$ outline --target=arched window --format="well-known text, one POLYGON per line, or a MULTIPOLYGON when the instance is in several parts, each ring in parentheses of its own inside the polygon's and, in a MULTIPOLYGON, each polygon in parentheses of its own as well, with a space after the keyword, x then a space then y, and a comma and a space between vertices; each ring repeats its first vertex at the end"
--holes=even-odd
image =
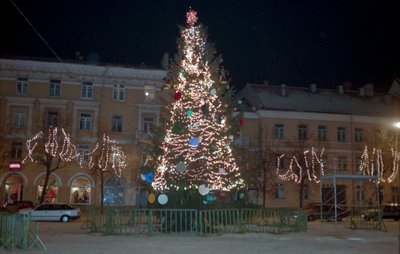
POLYGON ((18 175, 15 174, 8 176, 5 183, 4 204, 8 204, 8 203, 12 204, 13 202, 23 200, 24 184, 24 180, 18 175))
POLYGON ((91 192, 92 188, 90 180, 86 177, 84 176, 81 176, 77 177, 72 181, 70 195, 70 202, 73 204, 91 204, 91 192))
POLYGON ((105 205, 123 205, 124 203, 124 182, 122 178, 114 177, 107 180, 104 185, 104 197, 103 201, 105 205))
MULTIPOLYGON (((58 183, 55 177, 50 176, 48 182, 45 192, 46 192, 46 194, 44 202, 47 203, 53 203, 57 202, 58 192, 58 183)), ((37 200, 39 200, 43 190, 43 185, 45 180, 45 176, 44 176, 40 179, 37 191, 37 200)))

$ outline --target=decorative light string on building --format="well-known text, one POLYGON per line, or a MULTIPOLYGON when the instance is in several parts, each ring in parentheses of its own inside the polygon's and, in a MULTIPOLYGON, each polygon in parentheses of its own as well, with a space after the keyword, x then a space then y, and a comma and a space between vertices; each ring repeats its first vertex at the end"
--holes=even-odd
POLYGON ((369 152, 368 146, 365 146, 364 151, 361 157, 361 160, 359 168, 359 172, 364 175, 378 176, 378 182, 385 182, 392 183, 398 175, 399 171, 400 157, 400 152, 392 148, 391 151, 391 161, 384 163, 383 154, 381 149, 374 148, 369 152), (387 170, 390 172, 385 172, 387 170))
POLYGON ((286 181, 293 181, 299 184, 303 182, 305 178, 312 182, 320 183, 319 176, 325 175, 325 164, 323 159, 324 151, 323 147, 319 156, 312 146, 311 151, 307 150, 303 153, 304 166, 300 165, 298 158, 295 155, 290 158, 289 168, 281 170, 281 161, 286 157, 285 153, 277 157, 276 170, 276 174, 279 179, 286 181))

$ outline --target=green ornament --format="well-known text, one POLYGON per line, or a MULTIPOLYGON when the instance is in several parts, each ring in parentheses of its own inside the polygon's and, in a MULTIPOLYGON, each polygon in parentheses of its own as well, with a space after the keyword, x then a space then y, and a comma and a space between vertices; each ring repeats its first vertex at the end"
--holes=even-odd
POLYGON ((174 134, 178 134, 182 131, 183 127, 183 125, 179 123, 177 123, 173 126, 172 131, 174 134))
POLYGON ((192 116, 193 112, 192 110, 187 110, 186 112, 187 116, 192 116))

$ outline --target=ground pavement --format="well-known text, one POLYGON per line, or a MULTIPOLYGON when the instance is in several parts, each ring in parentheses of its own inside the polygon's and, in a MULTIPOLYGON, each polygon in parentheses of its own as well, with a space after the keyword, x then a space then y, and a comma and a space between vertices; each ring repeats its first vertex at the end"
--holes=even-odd
MULTIPOLYGON (((76 221, 68 223, 54 222, 39 222, 40 237, 48 250, 34 250, 25 251, 19 250, 15 251, 32 254, 36 253, 77 254, 110 254, 114 253, 123 254, 127 253, 132 254, 136 253, 145 254, 181 254, 185 253, 196 254, 226 254, 280 253, 313 254, 336 254, 341 253, 354 254, 399 254, 400 222, 390 221, 384 221, 389 232, 362 230, 354 230, 348 229, 348 222, 334 223, 309 222, 307 231, 282 234, 254 233, 244 234, 230 234, 215 236, 189 236, 163 235, 159 236, 135 235, 105 235, 97 233, 89 233, 81 228, 83 221, 76 221)), ((0 249, 0 253, 6 253, 4 249, 0 249)))

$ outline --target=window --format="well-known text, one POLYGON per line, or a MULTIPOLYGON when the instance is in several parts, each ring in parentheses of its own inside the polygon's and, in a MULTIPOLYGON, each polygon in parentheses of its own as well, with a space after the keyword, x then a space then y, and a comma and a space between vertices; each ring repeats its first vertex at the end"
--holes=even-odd
POLYGON ((81 113, 80 116, 80 130, 91 130, 91 114, 89 113, 81 113))
POLYGON ((112 116, 112 131, 117 132, 122 132, 122 116, 121 116, 116 115, 112 116))
POLYGON ((79 154, 79 163, 82 164, 87 164, 89 161, 89 154, 90 150, 89 145, 83 144, 79 144, 78 147, 77 151, 79 154))
POLYGON ((144 89, 145 98, 145 102, 153 102, 155 98, 155 86, 153 85, 145 84, 144 89))
POLYGON ((28 78, 19 78, 17 79, 16 90, 16 94, 19 95, 28 95, 28 78))
POLYGON ((358 143, 362 143, 363 141, 363 129, 359 128, 355 128, 355 142, 358 143))
POLYGON ((81 98, 84 99, 92 99, 93 97, 93 86, 92 82, 83 82, 81 88, 81 98))
MULTIPOLYGON (((57 202, 58 190, 58 183, 56 179, 51 176, 50 177, 47 185, 45 198, 44 202, 47 203, 53 203, 57 202)), ((45 182, 45 177, 42 177, 39 185, 38 186, 37 193, 38 201, 41 196, 43 190, 44 180, 45 182)))
POLYGON ((356 188, 356 200, 359 202, 364 202, 365 198, 365 186, 363 185, 357 185, 356 188))
POLYGON ((47 126, 50 127, 57 127, 58 125, 58 120, 59 116, 58 112, 54 111, 49 111, 47 114, 47 126))
POLYGON ((344 127, 338 127, 337 132, 337 138, 338 142, 345 142, 346 140, 346 131, 344 127))
POLYGON ((148 133, 150 133, 152 129, 154 122, 154 118, 152 117, 144 117, 143 120, 143 132, 148 133))
POLYGON ((327 139, 327 127, 325 126, 320 126, 322 125, 318 126, 318 139, 321 141, 326 141, 327 139))
POLYGON ((116 100, 120 101, 124 101, 125 95, 125 86, 122 84, 114 84, 113 89, 113 99, 116 100))
POLYGON ((16 128, 21 128, 25 127, 26 121, 26 109, 22 108, 15 108, 13 111, 13 127, 16 128))
POLYGON ((104 185, 104 204, 107 205, 122 205, 125 203, 124 200, 125 199, 124 194, 124 181, 122 178, 114 177, 112 178, 107 180, 104 185))
POLYGON ((275 124, 274 131, 274 135, 275 139, 283 139, 284 137, 284 125, 282 124, 275 124))
POLYGON ((306 140, 307 138, 307 126, 305 125, 298 125, 298 139, 302 140, 306 140))
POLYGON ((284 184, 281 184, 279 183, 275 185, 275 198, 278 199, 284 199, 284 184))
POLYGON ((21 142, 13 142, 12 144, 11 155, 11 159, 22 159, 22 156, 23 146, 21 142))
POLYGON ((347 157, 345 156, 338 156, 337 161, 337 170, 341 171, 345 171, 347 170, 348 162, 347 157))
POLYGON ((80 176, 73 180, 72 184, 71 185, 71 190, 70 195, 71 195, 70 199, 72 204, 90 204, 91 202, 91 184, 88 178, 84 177, 85 176, 80 176))
POLYGON ((360 169, 362 162, 362 155, 360 154, 356 154, 355 157, 355 166, 357 170, 360 169))
POLYGON ((60 80, 56 80, 52 79, 51 81, 50 79, 49 90, 49 96, 60 96, 60 88, 61 82, 60 80))

